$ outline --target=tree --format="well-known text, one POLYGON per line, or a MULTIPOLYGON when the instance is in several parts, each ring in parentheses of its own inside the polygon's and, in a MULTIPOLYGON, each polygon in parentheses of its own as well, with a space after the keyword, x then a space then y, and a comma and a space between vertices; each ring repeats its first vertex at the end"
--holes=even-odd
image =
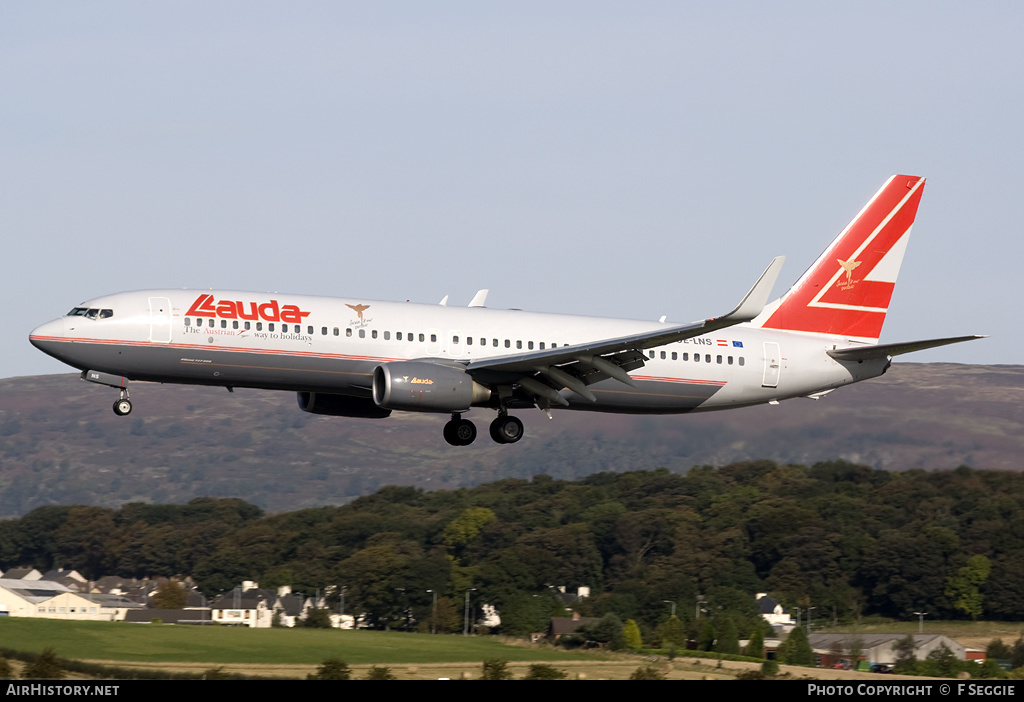
POLYGON ((497 521, 497 517, 492 510, 484 507, 473 507, 465 510, 456 518, 447 524, 443 532, 442 537, 447 548, 453 556, 458 557, 466 546, 474 539, 487 524, 497 521))
POLYGON ((806 632, 802 627, 795 627, 777 651, 777 658, 783 663, 792 665, 815 666, 815 654, 809 643, 806 632))
POLYGON ((325 660, 318 668, 317 672, 308 674, 306 679, 313 680, 351 680, 351 671, 348 665, 342 660, 338 658, 330 658, 325 660))
POLYGON ((304 617, 297 622, 297 626, 308 628, 326 628, 328 629, 333 627, 331 620, 331 612, 325 608, 311 608, 307 609, 304 617))
POLYGON ((643 666, 634 671, 628 678, 630 680, 664 680, 667 678, 662 670, 652 665, 643 666))
POLYGON ((659 635, 661 642, 661 647, 666 648, 685 649, 687 644, 685 627, 682 621, 677 617, 673 615, 659 627, 659 635))
POLYGON ((507 680, 512 678, 512 674, 508 669, 508 662, 500 659, 487 659, 482 662, 482 672, 481 679, 486 680, 507 680))
POLYGON ((152 607, 160 609, 180 609, 184 608, 187 602, 187 593, 184 586, 181 582, 164 579, 160 581, 156 590, 150 598, 150 603, 152 607))
POLYGON ((732 617, 727 614, 720 616, 719 629, 714 648, 715 652, 724 653, 735 654, 739 653, 739 639, 736 625, 732 617))
POLYGON ((526 680, 561 680, 566 678, 567 674, 563 671, 548 664, 532 664, 523 679, 526 680))
POLYGON ((641 633, 636 621, 632 619, 628 619, 624 625, 623 630, 623 635, 625 646, 633 650, 639 650, 643 645, 641 633))
POLYGON ((745 650, 745 655, 749 657, 760 658, 764 658, 764 634, 762 628, 758 625, 753 632, 745 650))
POLYGON ((852 668, 856 670, 863 656, 864 641, 859 635, 851 638, 847 642, 846 654, 851 661, 852 668))
POLYGON ((22 669, 22 678, 27 679, 61 679, 65 677, 65 672, 60 664, 54 649, 51 647, 47 647, 33 660, 22 669))
POLYGON ((929 667, 935 670, 921 671, 926 674, 930 674, 939 677, 954 677, 959 671, 959 661, 954 653, 943 642, 939 647, 928 654, 925 661, 929 667))
POLYGON ((908 634, 893 645, 893 649, 895 653, 895 659, 894 670, 896 673, 913 672, 916 667, 916 643, 912 634, 908 634))
POLYGON ((959 569, 956 575, 950 577, 947 583, 945 594, 954 599, 954 606, 975 620, 983 613, 983 596, 980 591, 991 571, 991 563, 987 557, 979 554, 971 557, 965 566, 959 569))
POLYGON ((386 666, 372 666, 364 678, 366 680, 397 680, 397 677, 392 673, 390 668, 386 666))
POLYGON ((1012 656, 1012 649, 999 638, 997 638, 990 641, 986 649, 986 659, 999 659, 1010 660, 1012 656))

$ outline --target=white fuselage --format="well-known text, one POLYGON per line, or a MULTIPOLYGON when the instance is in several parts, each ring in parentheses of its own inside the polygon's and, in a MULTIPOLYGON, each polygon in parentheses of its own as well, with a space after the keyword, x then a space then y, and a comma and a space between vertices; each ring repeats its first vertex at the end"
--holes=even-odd
MULTIPOLYGON (((149 381, 331 393, 368 398, 375 366, 412 359, 454 363, 518 354, 655 330, 664 325, 652 322, 423 304, 227 291, 152 290, 109 295, 82 303, 75 313, 45 324, 32 332, 31 341, 45 352, 77 368, 149 381)), ((590 387, 597 402, 588 401, 565 387, 560 392, 572 409, 635 413, 669 413, 723 409, 815 394, 883 373, 889 360, 842 364, 825 353, 845 340, 813 334, 762 329, 748 323, 740 325, 644 351, 644 367, 630 371, 635 387, 606 378, 590 387)))

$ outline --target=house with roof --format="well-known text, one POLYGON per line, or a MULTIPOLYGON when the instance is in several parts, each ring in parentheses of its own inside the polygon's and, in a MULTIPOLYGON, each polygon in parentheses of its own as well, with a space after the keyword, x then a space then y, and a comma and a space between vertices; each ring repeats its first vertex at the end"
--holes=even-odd
POLYGON ((757 603, 761 617, 766 621, 777 631, 789 632, 796 625, 790 613, 786 611, 778 601, 768 596, 767 593, 757 593, 756 598, 757 603))
POLYGON ((24 579, 0 578, 0 615, 26 617, 111 621, 123 618, 126 610, 141 606, 121 598, 76 592, 61 582, 38 579, 24 579))
MULTIPOLYGON (((814 633, 808 636, 809 644, 818 656, 834 656, 841 652, 845 654, 858 649, 862 659, 873 665, 877 664, 891 666, 896 663, 897 656, 895 647, 901 640, 906 639, 907 634, 874 634, 856 633, 836 634, 814 633)), ((931 653, 938 650, 944 645, 960 660, 966 659, 966 650, 964 646, 945 636, 934 634, 913 634, 914 655, 918 660, 925 659, 931 653)))

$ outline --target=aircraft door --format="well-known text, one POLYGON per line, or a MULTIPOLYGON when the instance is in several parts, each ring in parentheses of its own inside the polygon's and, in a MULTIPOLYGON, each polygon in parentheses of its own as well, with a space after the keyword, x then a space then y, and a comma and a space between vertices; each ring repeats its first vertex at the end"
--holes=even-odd
POLYGON ((764 342, 764 366, 762 386, 773 388, 777 387, 779 382, 781 367, 781 356, 779 343, 773 342, 764 342))
POLYGON ((151 326, 150 331, 149 341, 153 343, 169 343, 171 340, 171 304, 169 299, 164 297, 149 297, 150 323, 151 326))
POLYGON ((447 350, 449 355, 456 358, 465 355, 463 348, 465 344, 465 340, 460 331, 456 330, 449 330, 446 340, 448 344, 447 350))

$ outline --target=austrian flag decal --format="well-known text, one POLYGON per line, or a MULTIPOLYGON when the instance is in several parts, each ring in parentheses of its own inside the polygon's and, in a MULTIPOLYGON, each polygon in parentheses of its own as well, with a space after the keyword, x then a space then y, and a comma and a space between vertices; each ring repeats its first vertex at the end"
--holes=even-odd
POLYGON ((202 294, 194 302, 187 312, 187 316, 208 317, 214 317, 228 319, 261 320, 269 322, 301 323, 310 313, 302 310, 297 305, 280 305, 276 299, 263 303, 223 300, 217 301, 211 294, 202 294))

